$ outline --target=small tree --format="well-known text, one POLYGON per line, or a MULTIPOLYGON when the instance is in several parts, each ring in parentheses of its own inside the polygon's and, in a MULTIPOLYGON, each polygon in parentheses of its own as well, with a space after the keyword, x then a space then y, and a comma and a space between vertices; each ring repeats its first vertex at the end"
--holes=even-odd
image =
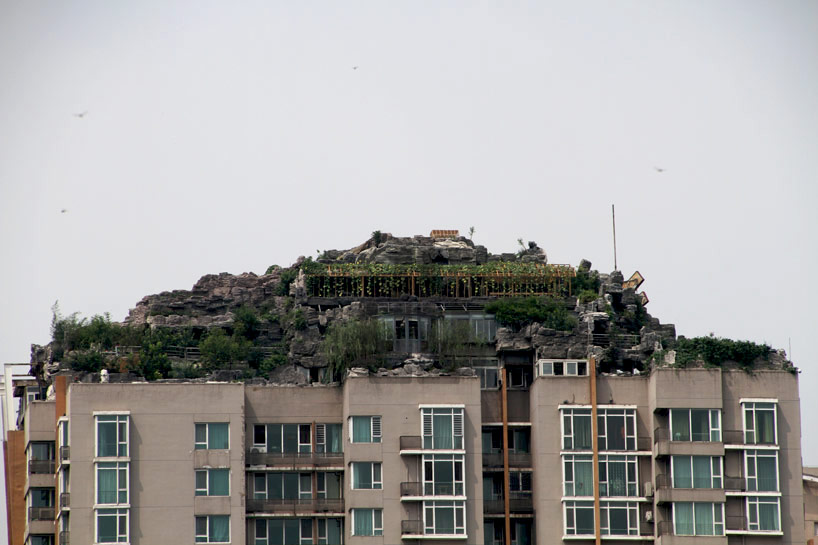
POLYGON ((226 367, 232 367, 233 362, 245 360, 252 344, 242 337, 237 335, 230 337, 221 329, 216 329, 211 331, 203 341, 199 345, 203 360, 208 367, 212 369, 216 369, 226 367))

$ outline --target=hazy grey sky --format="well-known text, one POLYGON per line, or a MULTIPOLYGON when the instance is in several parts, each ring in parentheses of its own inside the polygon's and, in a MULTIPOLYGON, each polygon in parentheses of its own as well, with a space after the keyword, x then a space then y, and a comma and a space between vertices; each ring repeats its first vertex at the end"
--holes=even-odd
MULTIPOLYGON (((619 264, 626 276, 638 268, 645 277, 651 312, 688 337, 710 333, 787 347, 789 338, 801 374, 802 417, 811 421, 818 413, 815 338, 818 208, 818 3, 813 1, 425 2, 4 2, 0 2, 0 280, 0 362, 28 361, 30 342, 47 343, 51 304, 58 299, 64 312, 109 313, 120 321, 144 294, 190 287, 204 273, 262 271, 272 263, 288 265, 302 254, 357 245, 376 229, 402 236, 427 233, 432 228, 476 229, 475 240, 495 252, 515 250, 517 237, 539 242, 553 262, 575 264, 587 257, 603 272, 613 269, 609 206, 616 203, 619 264)), ((818 432, 804 426, 804 461, 818 465, 818 432)))

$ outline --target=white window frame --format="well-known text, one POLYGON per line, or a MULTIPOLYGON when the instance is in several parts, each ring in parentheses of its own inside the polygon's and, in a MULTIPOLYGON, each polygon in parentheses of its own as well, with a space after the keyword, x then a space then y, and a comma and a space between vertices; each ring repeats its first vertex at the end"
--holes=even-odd
POLYGON ((608 441, 608 416, 623 416, 625 425, 625 449, 615 451, 630 452, 637 451, 638 447, 638 438, 636 416, 636 409, 626 407, 618 408, 611 407, 607 408, 601 408, 597 410, 598 420, 598 442, 605 441, 605 449, 600 446, 599 451, 613 451, 609 448, 608 441), (628 420, 631 421, 633 433, 628 435, 628 420), (628 448, 628 441, 633 440, 633 448, 628 448), (623 414, 616 414, 623 410, 623 414))
POLYGON ((460 454, 433 454, 431 455, 423 455, 422 475, 423 481, 423 492, 425 496, 433 496, 437 495, 446 496, 465 496, 465 464, 464 455, 460 454), (436 483, 434 465, 440 462, 451 462, 453 479, 452 486, 452 494, 435 494, 436 483), (457 466, 459 466, 460 478, 457 478, 458 471, 457 466), (432 479, 427 478, 431 472, 432 479))
POLYGON ((709 437, 708 442, 721 442, 722 438, 721 427, 721 409, 696 409, 688 408, 686 409, 670 409, 669 420, 670 425, 668 426, 671 441, 692 442, 700 442, 693 440, 692 419, 692 410, 705 410, 709 411, 708 417, 709 437), (676 431, 673 426, 673 412, 688 412, 687 420, 688 424, 687 435, 691 438, 687 441, 674 439, 676 431))
POLYGON ((94 498, 95 502, 95 506, 104 506, 129 507, 129 462, 98 462, 94 464, 95 492, 94 498), (113 503, 101 503, 99 500, 99 470, 110 471, 115 471, 117 484, 116 497, 117 501, 113 503), (124 489, 121 487, 120 480, 121 472, 125 472, 125 484, 124 489), (120 495, 124 490, 125 495, 125 502, 119 501, 120 495), (99 467, 110 464, 116 467, 99 467))
POLYGON ((747 529, 753 532, 768 533, 779 533, 782 531, 781 510, 780 496, 748 496, 746 499, 747 529), (758 507, 761 503, 766 504, 776 503, 778 527, 773 530, 764 530, 760 529, 760 519, 758 507), (755 508, 756 522, 752 522, 752 518, 753 508, 755 508))
POLYGON ((745 444, 756 445, 778 445, 779 441, 777 429, 777 399, 764 400, 759 399, 757 400, 741 400, 742 410, 742 422, 744 433, 744 440, 745 444), (760 411, 765 412, 772 411, 773 416, 774 443, 757 443, 757 428, 758 420, 755 414, 760 411), (748 429, 747 422, 747 413, 752 414, 753 424, 753 430, 748 429), (756 407, 759 405, 772 405, 772 407, 756 407), (752 433, 752 441, 748 439, 752 433))
POLYGON ((452 426, 452 448, 442 450, 464 450, 464 422, 465 418, 463 406, 421 406, 421 432, 424 450, 439 450, 440 447, 434 447, 434 416, 451 416, 452 426), (432 446, 427 447, 427 438, 431 439, 428 443, 432 446))
POLYGON ((697 536, 702 535, 724 536, 726 527, 724 510, 725 504, 720 502, 673 502, 672 506, 673 534, 681 536, 697 536), (706 503, 712 505, 713 534, 696 534, 695 507, 696 503, 706 503), (682 503, 687 504, 691 504, 692 512, 692 520, 693 534, 682 534, 678 533, 677 528, 676 505, 682 503), (720 526, 720 532, 718 531, 720 526))
POLYGON ((780 468, 777 450, 768 449, 754 450, 749 449, 744 451, 745 472, 746 486, 746 491, 759 493, 768 492, 780 492, 780 468), (758 457, 767 458, 775 458, 775 470, 776 486, 774 491, 759 491, 757 482, 758 478, 758 466, 757 461, 758 457))
POLYGON ((225 495, 210 495, 210 489, 211 471, 227 471, 228 479, 228 491, 226 496, 230 496, 231 493, 232 483, 231 473, 229 468, 206 468, 202 469, 196 469, 194 477, 195 496, 225 497, 225 495), (198 479, 201 474, 205 474, 205 484, 204 488, 199 487, 198 479))
POLYGON ((562 472, 563 482, 563 493, 564 497, 593 497, 593 483, 591 483, 591 489, 583 492, 587 492, 584 494, 577 494, 575 477, 576 473, 576 463, 590 464, 593 473, 593 457, 591 454, 583 455, 576 455, 572 454, 563 456, 562 472), (570 464, 571 470, 571 477, 569 480, 567 468, 570 464), (568 493, 570 487, 572 493, 568 493))
POLYGON ((585 500, 573 501, 574 500, 564 502, 563 515, 564 519, 563 524, 565 531, 565 535, 590 536, 594 536, 594 530, 589 534, 581 534, 577 533, 576 519, 577 521, 576 513, 577 509, 590 509, 592 516, 592 521, 595 517, 593 513, 594 509, 594 504, 593 500, 585 500), (568 525, 568 515, 569 511, 573 511, 573 525, 568 525))
POLYGON ((194 527, 195 543, 232 543, 232 526, 230 514, 221 514, 219 515, 196 515, 194 518, 194 527), (210 540, 209 530, 210 528, 210 518, 216 516, 228 518, 228 537, 227 541, 221 542, 215 542, 210 540), (199 533, 197 526, 200 519, 204 519, 206 529, 205 533, 199 533), (200 541, 200 538, 204 538, 204 541, 200 541))
MULTIPOLYGON (((327 443, 326 439, 327 435, 327 426, 340 426, 342 430, 343 426, 343 422, 328 422, 326 423, 318 423, 315 427, 315 452, 321 454, 330 453, 327 449, 327 443)), ((343 450, 343 445, 341 445, 341 451, 334 454, 340 454, 343 450)), ((341 438, 343 432, 341 431, 341 438)))
POLYGON ((362 444, 373 443, 382 443, 382 417, 379 415, 353 415, 349 417, 348 424, 348 434, 350 443, 362 444), (353 436, 353 419, 357 418, 370 418, 370 434, 371 440, 367 442, 354 441, 353 436))
POLYGON ((676 485, 675 464, 675 459, 680 459, 685 458, 689 460, 691 480, 691 489, 722 489, 724 486, 723 457, 719 456, 707 456, 679 455, 672 455, 670 464, 672 488, 681 488, 676 485), (696 477, 694 471, 693 458, 710 458, 710 487, 695 487, 696 477))
POLYGON ((546 359, 538 359, 535 365, 535 378, 541 376, 588 376, 588 364, 587 360, 581 359, 560 359, 548 358, 546 359), (556 364, 562 364, 561 372, 557 372, 556 364), (584 364, 584 367, 580 373, 580 364, 584 364))
POLYGON ((94 412, 94 419, 95 442, 94 455, 95 459, 120 459, 129 457, 129 444, 130 412, 94 412), (103 422, 107 424, 114 422, 117 430, 117 454, 113 456, 101 456, 99 453, 100 446, 99 439, 99 425, 103 422), (120 454, 120 448, 124 445, 125 455, 120 454), (122 428, 120 426, 121 422, 125 425, 123 438, 122 428), (106 419, 100 421, 100 416, 106 419), (113 421, 109 419, 115 417, 113 421))
POLYGON ((610 536, 614 538, 618 536, 639 536, 639 514, 638 503, 625 501, 600 501, 600 534, 610 536), (627 534, 610 534, 610 509, 626 509, 628 513, 628 530, 627 534))
POLYGON ((364 489, 383 489, 382 462, 351 462, 352 478, 350 482, 351 489, 355 490, 364 489), (357 475, 366 469, 368 470, 370 481, 372 486, 368 488, 364 487, 356 487, 355 484, 357 475))
POLYGON ((194 422, 194 450, 229 450, 232 439, 231 437, 230 422, 194 422), (225 449, 210 449, 208 448, 210 432, 210 424, 227 424, 228 435, 227 448, 225 449), (205 432, 205 438, 203 442, 196 440, 196 428, 199 426, 204 426, 205 432))
POLYGON ((129 509, 125 508, 114 507, 110 508, 95 509, 94 525, 95 543, 108 543, 129 542, 128 533, 129 535, 129 509), (116 517, 117 535, 117 540, 104 542, 100 541, 99 530, 99 519, 102 517, 116 517), (121 518, 124 518, 125 533, 121 533, 121 518), (112 511, 115 513, 107 513, 107 511, 112 511), (102 512, 106 510, 106 514, 102 512))
POLYGON ((561 417, 560 421, 562 442, 561 441, 562 450, 568 450, 591 451, 593 443, 593 426, 591 408, 564 408, 560 409, 561 413, 561 417), (575 441, 574 432, 576 428, 574 421, 576 417, 588 418, 591 427, 589 432, 591 435, 591 445, 586 449, 574 449, 575 441), (566 422, 570 421, 571 432, 566 434, 566 422))
POLYGON ((360 516, 364 515, 363 511, 367 511, 366 515, 372 517, 372 524, 373 534, 363 534, 362 536, 383 536, 383 510, 380 508, 351 508, 351 514, 352 521, 351 530, 351 535, 356 536, 360 535, 355 533, 355 519, 360 516))
POLYGON ((599 479, 600 491, 600 495, 604 497, 639 497, 639 481, 637 456, 633 455, 599 455, 600 475, 599 479), (608 465, 611 463, 624 463, 626 468, 625 481, 626 495, 622 496, 614 496, 610 495, 609 479, 610 471, 608 465), (634 480, 630 479, 629 469, 633 470, 634 480), (604 481, 602 475, 602 467, 604 463, 605 469, 605 476, 604 481), (605 494, 602 493, 602 486, 605 485, 605 494), (632 486, 633 494, 630 493, 632 486))
POLYGON ((423 502, 423 513, 424 535, 449 536, 449 535, 462 536, 466 536, 466 525, 465 504, 465 500, 429 500, 423 502), (436 510, 444 508, 450 508, 454 509, 454 534, 443 534, 436 531, 435 524, 436 510), (458 514, 460 519, 460 524, 458 521, 458 514))

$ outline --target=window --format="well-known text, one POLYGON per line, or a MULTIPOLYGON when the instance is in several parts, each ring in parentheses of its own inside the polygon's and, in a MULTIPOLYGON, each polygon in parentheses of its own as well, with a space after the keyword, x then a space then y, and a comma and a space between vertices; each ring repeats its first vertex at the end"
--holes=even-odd
POLYGON ((623 456, 601 455, 599 458, 599 469, 600 491, 600 496, 637 496, 638 485, 637 484, 637 465, 635 456, 623 456))
MULTIPOLYGON (((313 520, 308 518, 302 518, 298 519, 255 519, 255 536, 254 545, 312 545, 313 541, 313 520)), ((319 534, 322 526, 319 520, 319 534)), ((334 543, 340 544, 340 540, 334 543)))
POLYGON ((560 360, 542 359, 537 361, 536 368, 537 376, 587 376, 588 372, 587 360, 560 360))
POLYGON ((200 543, 225 543, 230 542, 230 515, 210 515, 208 516, 199 516, 195 517, 195 542, 200 543))
POLYGON ((322 518, 317 520, 318 534, 318 545, 341 545, 343 533, 343 520, 334 518, 324 519, 322 518))
POLYGON ((671 437, 673 441, 717 442, 721 441, 721 422, 719 409, 670 409, 671 437))
POLYGON ((97 504, 129 504, 128 493, 128 463, 120 463, 113 462, 109 463, 96 463, 97 493, 97 504))
POLYGON ((527 389, 533 380, 533 371, 530 363, 527 365, 506 365, 507 380, 509 389, 527 389))
POLYGON ((253 432, 254 442, 253 447, 265 452, 279 454, 310 453, 312 449, 311 430, 311 424, 255 424, 253 432))
POLYGON ((511 534, 511 545, 531 545, 533 535, 531 522, 527 521, 512 521, 510 526, 511 534))
POLYGON ((424 521, 425 535, 452 535, 465 534, 465 501, 426 501, 424 504, 424 521))
POLYGON ((463 449, 463 408, 422 408, 423 449, 463 449))
POLYGON ((779 502, 780 498, 771 496, 755 497, 747 497, 748 530, 753 531, 781 531, 780 522, 779 502))
POLYGON ((503 499, 503 495, 504 483, 502 477, 502 473, 484 473, 483 478, 483 497, 484 501, 499 500, 503 499))
POLYGON ((383 536, 382 509, 351 509, 353 525, 352 535, 357 536, 383 536))
POLYGON ((342 431, 343 425, 339 423, 337 424, 316 424, 316 453, 341 453, 343 449, 342 431))
POLYGON ((772 402, 743 402, 745 442, 747 444, 777 444, 776 415, 776 404, 772 402))
POLYGON ((54 540, 53 542, 54 536, 52 535, 31 535, 28 540, 29 545, 54 545, 54 540))
POLYGON ((423 478, 425 495, 464 495, 464 455, 423 455, 423 461, 424 473, 423 478))
POLYGON ((492 390, 497 389, 499 385, 498 374, 498 367, 476 367, 475 370, 480 379, 480 384, 481 390, 492 390))
POLYGON ((317 498, 326 499, 338 499, 342 497, 341 492, 343 480, 342 474, 337 472, 316 472, 316 490, 317 498))
POLYGON ((35 487, 29 489, 29 495, 30 507, 46 507, 50 508, 55 506, 55 488, 33 488, 35 487))
POLYGON ((521 472, 515 471, 510 473, 510 493, 511 497, 527 496, 531 494, 532 488, 532 474, 529 472, 521 472))
POLYGON ((778 491, 778 474, 777 451, 767 450, 745 450, 747 490, 751 492, 760 491, 771 492, 778 491))
POLYGON ((672 456, 672 472, 673 488, 706 488, 717 489, 722 488, 722 458, 718 456, 672 456))
POLYGON ((564 496, 593 496, 593 463, 591 455, 566 455, 564 458, 563 468, 564 496))
POLYGON ((381 443, 381 416, 352 416, 350 419, 350 434, 351 442, 356 443, 381 443))
POLYGON ((128 542, 128 509, 100 509, 96 511, 96 529, 97 533, 96 538, 96 543, 107 543, 128 542))
POLYGON ((565 504, 565 535, 594 535, 594 501, 567 501, 565 504))
POLYGON ((287 500, 310 499, 312 496, 312 473, 280 472, 271 472, 267 473, 257 473, 253 474, 253 499, 282 500, 287 500))
POLYGON ((695 502, 673 502, 674 534, 679 535, 714 535, 719 536, 724 535, 724 522, 723 503, 695 502))
POLYGON ((230 469, 200 469, 195 471, 195 496, 230 496, 230 469))
POLYGON ((128 415, 96 415, 96 423, 97 457, 128 457, 128 423, 129 419, 128 415))
POLYGON ((636 450, 636 426, 635 409, 616 409, 606 408, 598 410, 598 447, 600 451, 636 450))
POLYGON ((31 442, 29 446, 29 456, 31 461, 53 461, 55 458, 55 446, 54 442, 31 442))
POLYGON ((602 501, 600 505, 601 535, 638 535, 639 531, 638 520, 638 504, 634 502, 608 502, 602 501))
POLYGON ((591 450, 592 446, 591 409, 562 409, 563 416, 562 421, 563 450, 591 450))
POLYGON ((218 423, 195 423, 195 449, 229 449, 229 423, 224 422, 218 423))
POLYGON ((510 452, 519 453, 530 453, 530 429, 526 427, 509 427, 508 432, 508 444, 510 452))
POLYGON ((381 463, 371 462, 352 462, 352 469, 353 474, 352 489, 382 489, 381 463))

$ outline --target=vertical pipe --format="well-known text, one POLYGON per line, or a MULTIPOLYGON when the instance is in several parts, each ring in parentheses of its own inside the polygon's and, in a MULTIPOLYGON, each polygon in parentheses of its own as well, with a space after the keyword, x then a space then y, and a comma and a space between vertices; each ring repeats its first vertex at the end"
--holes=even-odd
POLYGON ((589 373, 590 391, 591 407, 592 445, 593 455, 592 459, 593 473, 594 507, 595 533, 595 541, 596 545, 601 545, 601 521, 600 506, 599 483, 599 461, 598 438, 597 403, 596 370, 596 362, 593 356, 589 360, 589 373))
POLYGON ((508 443, 508 415, 507 392, 507 378, 506 367, 501 368, 502 378, 502 419, 503 425, 502 429, 503 437, 503 467, 504 489, 504 506, 505 522, 504 541, 505 545, 510 545, 510 483, 509 466, 508 443))

